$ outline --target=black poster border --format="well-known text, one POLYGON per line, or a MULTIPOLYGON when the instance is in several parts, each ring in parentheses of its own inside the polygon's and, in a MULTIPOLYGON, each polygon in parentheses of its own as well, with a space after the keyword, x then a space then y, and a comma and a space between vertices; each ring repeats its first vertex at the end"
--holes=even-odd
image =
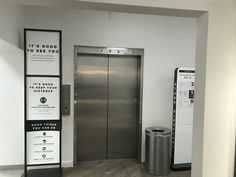
POLYGON ((62 100, 61 96, 62 84, 62 31, 60 30, 39 29, 29 28, 24 28, 24 177, 28 177, 28 171, 27 167, 38 166, 47 166, 58 165, 59 167, 59 177, 63 176, 62 175, 62 152, 61 154, 62 144, 61 140, 62 138, 61 132, 62 126, 62 119, 61 108, 62 100), (28 165, 27 162, 27 131, 28 133, 26 126, 28 120, 27 119, 27 78, 30 77, 51 77, 51 78, 55 77, 59 78, 59 88, 60 86, 59 95, 59 120, 60 124, 59 137, 59 163, 39 164, 28 165), (27 53, 26 49, 27 39, 27 33, 28 31, 45 32, 55 32, 59 33, 59 48, 60 52, 59 57, 59 75, 28 75, 27 72, 27 53))

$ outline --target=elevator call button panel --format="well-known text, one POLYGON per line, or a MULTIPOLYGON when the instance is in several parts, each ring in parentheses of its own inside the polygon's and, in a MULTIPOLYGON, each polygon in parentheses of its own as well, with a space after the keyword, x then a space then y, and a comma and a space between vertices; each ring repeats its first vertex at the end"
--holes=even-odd
POLYGON ((62 102, 61 106, 62 110, 61 108, 62 112, 62 115, 70 115, 70 89, 71 89, 70 85, 62 85, 62 96, 61 94, 62 98, 62 102))

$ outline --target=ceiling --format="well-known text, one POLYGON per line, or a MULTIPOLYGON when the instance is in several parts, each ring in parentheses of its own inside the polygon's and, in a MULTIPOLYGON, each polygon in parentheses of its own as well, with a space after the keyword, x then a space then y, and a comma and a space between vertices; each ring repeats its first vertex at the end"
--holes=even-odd
MULTIPOLYGON (((205 11, 187 10, 181 9, 163 8, 153 7, 155 3, 153 1, 157 2, 157 0, 133 0, 133 4, 140 4, 140 6, 134 5, 129 5, 127 4, 132 2, 125 0, 118 0, 120 1, 114 0, 0 0, 0 1, 15 4, 21 5, 40 6, 54 7, 69 8, 90 9, 93 10, 114 11, 119 12, 136 13, 147 14, 159 15, 174 16, 195 17, 200 15, 201 14, 205 13, 205 11)), ((159 0, 158 2, 165 1, 163 0, 159 0)))

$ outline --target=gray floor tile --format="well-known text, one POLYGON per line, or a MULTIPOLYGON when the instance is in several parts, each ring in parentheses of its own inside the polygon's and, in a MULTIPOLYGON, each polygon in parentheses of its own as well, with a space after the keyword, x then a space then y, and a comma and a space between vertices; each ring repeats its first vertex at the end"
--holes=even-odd
MULTIPOLYGON (((64 177, 155 177, 155 175, 151 175, 147 173, 146 172, 143 164, 139 163, 135 160, 131 159, 118 159, 116 160, 102 160, 83 162, 78 163, 74 168, 70 168, 64 169, 64 177)), ((191 177, 191 173, 190 171, 178 172, 173 172, 171 171, 166 177, 191 177)), ((161 177, 165 177, 163 176, 158 176, 161 177)))
MULTIPOLYGON (((63 171, 64 174, 63 177, 155 177, 155 175, 151 175, 147 173, 146 172, 143 164, 139 163, 135 160, 131 159, 119 159, 115 160, 101 160, 93 161, 81 162, 73 168, 64 168, 63 171)), ((19 177, 23 174, 23 170, 0 170, 0 177, 19 177)), ((158 176, 161 177, 191 177, 191 172, 189 171, 177 172, 172 172, 172 171, 166 176, 158 176)))

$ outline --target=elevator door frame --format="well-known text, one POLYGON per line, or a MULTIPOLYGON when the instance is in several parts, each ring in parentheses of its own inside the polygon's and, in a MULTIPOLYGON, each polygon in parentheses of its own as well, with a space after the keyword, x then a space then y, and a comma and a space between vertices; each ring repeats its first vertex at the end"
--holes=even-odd
MULTIPOLYGON (((140 78, 140 95, 139 104, 139 108, 138 137, 138 155, 137 159, 140 163, 141 161, 141 157, 142 137, 142 113, 143 93, 143 76, 144 56, 144 49, 138 48, 121 48, 105 47, 101 47, 85 46, 75 45, 74 48, 74 74, 77 70, 77 59, 79 55, 86 54, 94 54, 103 55, 110 56, 108 55, 115 56, 119 55, 124 56, 135 56, 140 62, 140 74, 139 72, 140 78)), ((76 156, 77 146, 77 120, 75 117, 75 108, 74 111, 74 161, 73 159, 74 166, 77 162, 77 158, 76 156)), ((74 102, 76 101, 76 97, 74 95, 74 102)))

